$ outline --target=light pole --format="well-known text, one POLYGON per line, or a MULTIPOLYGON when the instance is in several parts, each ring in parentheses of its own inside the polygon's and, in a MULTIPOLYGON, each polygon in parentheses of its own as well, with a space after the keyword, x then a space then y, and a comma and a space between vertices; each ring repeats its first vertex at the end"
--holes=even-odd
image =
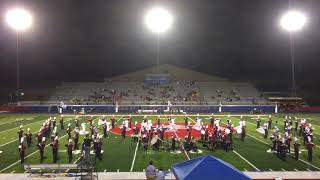
MULTIPOLYGON (((294 42, 294 38, 295 32, 296 32, 301 29, 305 25, 306 21, 306 18, 301 12, 293 10, 290 10, 282 16, 280 20, 280 24, 285 30, 289 31, 290 39, 290 49, 291 67, 292 87, 292 96, 296 97, 296 89, 295 70, 295 61, 294 42)), ((290 9, 290 5, 289 3, 289 7, 290 9)))
POLYGON ((16 76, 17 100, 19 100, 19 93, 20 88, 19 71, 19 33, 25 31, 31 27, 33 20, 32 16, 31 15, 27 10, 20 8, 15 8, 8 11, 7 12, 5 18, 6 22, 9 26, 11 28, 15 30, 16 34, 16 76))
POLYGON ((173 22, 173 19, 171 14, 166 9, 159 7, 155 7, 153 8, 147 12, 147 14, 145 18, 145 22, 148 28, 153 32, 157 34, 157 59, 156 57, 157 63, 157 71, 159 74, 159 69, 160 59, 159 55, 160 43, 160 34, 163 33, 168 30, 171 26, 173 22))

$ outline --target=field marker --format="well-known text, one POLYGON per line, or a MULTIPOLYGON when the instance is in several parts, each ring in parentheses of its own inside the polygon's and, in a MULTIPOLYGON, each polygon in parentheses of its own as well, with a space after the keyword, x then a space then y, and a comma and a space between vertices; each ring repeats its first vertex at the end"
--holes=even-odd
POLYGON ((287 171, 285 169, 281 168, 282 171, 287 171))
POLYGON ((271 169, 269 169, 269 171, 274 171, 271 169))
POLYGON ((232 151, 236 154, 242 159, 250 165, 255 169, 258 171, 260 171, 260 170, 246 159, 237 152, 234 150, 232 151))
POLYGON ((299 171, 298 170, 294 168, 293 170, 295 171, 299 171))

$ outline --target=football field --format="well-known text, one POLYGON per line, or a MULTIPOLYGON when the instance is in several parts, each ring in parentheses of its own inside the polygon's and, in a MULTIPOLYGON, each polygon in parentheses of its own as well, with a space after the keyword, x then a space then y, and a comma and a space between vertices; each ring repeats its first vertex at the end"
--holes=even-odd
MULTIPOLYGON (((320 114, 299 114, 291 116, 306 118, 311 123, 314 130, 314 141, 315 145, 313 153, 313 161, 309 163, 307 157, 308 153, 302 141, 302 137, 298 137, 297 132, 293 131, 293 136, 297 136, 301 145, 300 148, 300 159, 297 161, 293 159, 293 149, 289 155, 287 155, 286 161, 281 160, 273 153, 269 151, 272 145, 270 138, 264 139, 263 135, 256 130, 256 115, 248 114, 242 117, 246 122, 247 134, 243 143, 238 134, 233 134, 233 149, 227 152, 222 149, 217 149, 214 151, 209 150, 198 143, 199 152, 195 153, 179 151, 153 150, 150 146, 146 153, 138 143, 134 143, 130 135, 124 139, 118 134, 110 132, 109 137, 103 139, 103 156, 102 161, 97 160, 97 165, 98 171, 140 172, 144 170, 150 160, 154 161, 155 166, 166 170, 170 169, 171 165, 185 160, 207 154, 215 156, 231 164, 242 171, 320 171, 320 114)), ((44 121, 50 117, 57 116, 57 127, 59 138, 58 164, 68 164, 68 158, 65 145, 67 143, 67 134, 66 130, 61 130, 59 122, 61 115, 53 114, 0 114, 0 173, 22 172, 26 172, 20 162, 18 147, 18 136, 17 131, 22 124, 25 133, 29 127, 33 133, 32 146, 26 150, 25 164, 40 164, 40 154, 36 145, 36 134, 44 121)), ((282 134, 284 132, 283 123, 285 114, 272 114, 273 126, 277 126, 282 134)), ((51 141, 49 138, 46 142, 44 164, 52 164, 52 159, 51 141)), ((75 126, 74 120, 75 115, 65 115, 64 122, 65 128, 69 122, 73 130, 75 126)), ((129 114, 116 114, 117 126, 121 125, 124 119, 128 118, 129 114)), ((234 126, 239 126, 240 114, 232 114, 231 119, 234 126)), ((102 114, 97 115, 93 115, 94 122, 102 135, 102 128, 98 126, 98 119, 102 119, 102 114)), ((143 115, 135 114, 132 118, 133 125, 135 121, 140 123, 143 119, 143 115)), ((74 151, 72 163, 77 163, 80 158, 80 152, 74 151)), ((176 119, 176 123, 184 123, 184 115, 173 115, 176 119)), ((200 115, 205 124, 210 124, 210 115, 200 115)), ((222 124, 227 122, 227 114, 218 114, 222 124)), ((80 124, 83 122, 87 123, 90 116, 79 116, 80 124)), ((147 115, 147 118, 155 123, 158 115, 147 115)), ((261 116, 261 125, 268 121, 267 116, 261 116)), ((168 115, 161 115, 162 123, 166 123, 168 115)), ((196 117, 189 115, 190 123, 194 123, 196 117)), ((110 120, 112 115, 108 114, 105 119, 110 120)), ((80 136, 79 143, 81 143, 84 136, 80 136)), ((164 141, 171 141, 166 137, 164 141)), ((270 137, 271 131, 268 132, 270 137)), ((291 145, 292 150, 294 145, 291 145)))

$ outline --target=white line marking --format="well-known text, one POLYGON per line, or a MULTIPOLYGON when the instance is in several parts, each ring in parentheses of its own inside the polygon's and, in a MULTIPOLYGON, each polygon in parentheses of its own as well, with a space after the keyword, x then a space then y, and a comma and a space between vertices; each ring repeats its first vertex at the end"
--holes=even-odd
POLYGON ((260 170, 246 159, 237 152, 234 150, 232 151, 236 154, 242 159, 250 165, 255 169, 258 171, 260 171, 260 170))
POLYGON ((269 171, 274 171, 271 169, 269 169, 269 171))
POLYGON ((249 136, 267 145, 271 145, 267 143, 268 142, 263 141, 260 139, 256 137, 249 134, 246 134, 249 136))
POLYGON ((318 170, 320 170, 320 168, 311 164, 311 163, 305 161, 299 158, 299 161, 301 161, 309 165, 318 170))
POLYGON ((139 141, 139 139, 136 145, 134 156, 132 162, 131 169, 130 167, 130 172, 132 172, 134 165, 136 157, 138 147, 139 141))
MULTIPOLYGON (((134 155, 132 162, 131 169, 130 167, 130 172, 132 172, 135 162, 137 152, 140 139, 138 137, 138 141, 137 141, 135 150, 134 155)), ((140 130, 139 134, 141 134, 141 129, 143 128, 140 128, 140 130)))
POLYGON ((244 171, 248 171, 248 170, 244 168, 244 171))
POLYGON ((294 171, 299 171, 296 169, 294 169, 294 171))
POLYGON ((287 171, 285 169, 281 168, 282 171, 287 171))
POLYGON ((312 171, 311 170, 307 168, 306 170, 308 171, 312 171))
POLYGON ((1 144, 0 147, 2 147, 8 144, 12 143, 16 141, 18 141, 18 139, 15 139, 15 140, 8 142, 4 144, 1 144))

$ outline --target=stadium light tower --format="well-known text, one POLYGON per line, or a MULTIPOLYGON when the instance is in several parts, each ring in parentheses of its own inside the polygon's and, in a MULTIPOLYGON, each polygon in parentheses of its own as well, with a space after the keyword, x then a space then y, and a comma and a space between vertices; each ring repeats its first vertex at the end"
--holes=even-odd
MULTIPOLYGON (((294 38, 295 32, 296 32, 302 29, 306 22, 307 21, 305 15, 302 13, 298 11, 292 10, 290 10, 282 16, 280 20, 280 24, 282 28, 288 31, 289 31, 290 39, 290 50, 291 62, 292 90, 292 96, 296 96, 296 91, 295 72, 295 67, 294 60, 295 62, 294 51, 294 38)), ((290 3, 289 5, 289 10, 290 8, 290 3)))
POLYGON ((16 34, 16 71, 17 69, 16 74, 17 92, 17 96, 18 98, 20 94, 19 89, 20 91, 19 80, 20 82, 19 77, 19 33, 22 32, 23 32, 30 28, 33 22, 33 20, 32 16, 27 10, 20 8, 15 8, 8 11, 7 12, 5 16, 6 24, 7 22, 8 26, 14 30, 15 30, 16 34))
POLYGON ((160 65, 159 53, 160 33, 163 33, 167 31, 171 26, 173 22, 173 20, 172 16, 169 11, 161 7, 155 7, 153 8, 147 12, 145 19, 145 22, 148 28, 153 32, 157 34, 157 70, 159 73, 159 63, 160 65))

